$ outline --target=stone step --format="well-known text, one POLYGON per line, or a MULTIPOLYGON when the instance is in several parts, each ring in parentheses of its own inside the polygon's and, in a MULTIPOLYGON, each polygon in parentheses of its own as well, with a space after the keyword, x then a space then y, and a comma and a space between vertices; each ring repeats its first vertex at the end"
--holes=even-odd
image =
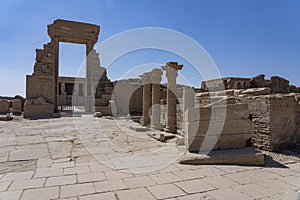
POLYGON ((242 148, 244 149, 224 150, 211 151, 206 156, 205 154, 187 153, 183 156, 179 162, 181 163, 179 164, 200 165, 209 165, 211 164, 216 165, 220 164, 221 165, 235 165, 256 166, 264 166, 264 154, 259 151, 254 149, 255 148, 242 148))

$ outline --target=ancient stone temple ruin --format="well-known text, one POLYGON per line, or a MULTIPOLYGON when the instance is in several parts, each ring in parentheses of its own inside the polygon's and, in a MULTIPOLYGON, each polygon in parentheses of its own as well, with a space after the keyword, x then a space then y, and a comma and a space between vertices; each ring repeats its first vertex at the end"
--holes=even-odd
MULTIPOLYGON (((95 25, 64 20, 55 20, 52 24, 48 25, 48 34, 52 41, 44 45, 43 49, 36 49, 36 61, 34 67, 34 71, 32 75, 28 75, 26 79, 26 98, 29 100, 25 103, 24 114, 26 116, 37 115, 50 115, 61 108, 73 105, 80 106, 85 106, 85 111, 89 112, 93 110, 94 98, 106 93, 111 94, 111 91, 103 91, 104 85, 109 87, 112 85, 107 77, 105 68, 101 67, 98 53, 93 48, 98 39, 100 28, 99 26, 95 25), (59 68, 58 64, 59 52, 59 42, 66 42, 86 45, 86 78, 64 77, 59 77, 59 68), (46 101, 42 104, 35 104, 30 101, 41 97, 46 101)), ((104 105, 108 104, 108 98, 101 98, 96 100, 96 105, 104 105)))
MULTIPOLYGON (((254 151, 254 148, 274 151, 295 146, 300 142, 300 88, 289 84, 288 80, 274 75, 270 80, 265 79, 265 75, 261 75, 251 78, 236 78, 232 77, 203 81, 200 89, 180 85, 176 83, 176 79, 183 66, 175 62, 170 62, 158 69, 143 73, 139 79, 123 80, 111 82, 107 77, 106 69, 101 66, 99 55, 94 48, 101 28, 97 25, 61 20, 56 20, 48 26, 48 31, 51 41, 44 45, 43 49, 36 49, 36 60, 33 73, 26 76, 26 101, 23 107, 21 100, 16 100, 11 104, 15 113, 22 113, 23 108, 25 117, 40 116, 52 116, 61 111, 75 111, 75 107, 86 113, 99 113, 95 116, 109 115, 117 117, 122 116, 130 116, 142 126, 159 130, 163 130, 160 137, 167 138, 171 133, 172 138, 177 137, 182 140, 189 152, 206 152, 210 151, 221 152, 223 157, 216 160, 204 159, 206 164, 214 163, 257 164, 262 165, 263 157, 261 153, 254 151), (66 77, 58 77, 59 42, 68 42, 86 45, 86 78, 66 77), (244 156, 225 161, 223 151, 236 153, 236 150, 244 156), (165 86, 161 82, 164 75, 167 79, 165 86)), ((8 102, 0 101, 0 112, 9 112, 11 106, 8 102)))
MULTIPOLYGON (((252 124, 251 137, 250 143, 257 148, 269 150, 278 150, 296 146, 300 138, 300 116, 299 93, 293 93, 295 92, 299 92, 299 88, 289 85, 289 81, 277 76, 271 77, 271 80, 264 80, 264 74, 253 78, 225 78, 217 80, 206 81, 202 83, 202 91, 208 91, 195 94, 195 101, 201 112, 203 112, 214 105, 227 105, 226 116, 226 120, 231 117, 232 113, 231 108, 235 106, 247 105, 247 109, 242 109, 237 107, 235 112, 241 113, 250 112, 248 117, 252 124)), ((232 124, 232 128, 243 132, 243 128, 247 127, 242 121, 232 124)))

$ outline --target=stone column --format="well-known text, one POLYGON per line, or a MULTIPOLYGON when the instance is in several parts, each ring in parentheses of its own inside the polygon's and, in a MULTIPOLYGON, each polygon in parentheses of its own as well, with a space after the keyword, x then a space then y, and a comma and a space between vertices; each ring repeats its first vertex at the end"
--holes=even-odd
POLYGON ((51 43, 53 43, 54 51, 54 72, 53 76, 54 86, 54 112, 58 112, 58 89, 59 85, 58 81, 59 71, 58 67, 59 63, 59 39, 55 37, 53 38, 51 38, 51 43))
POLYGON ((91 95, 93 94, 92 89, 92 78, 91 65, 90 67, 91 62, 89 57, 89 53, 93 50, 94 43, 93 45, 92 41, 88 41, 86 44, 86 94, 85 111, 88 112, 93 112, 93 106, 92 101, 94 97, 91 95))
POLYGON ((151 121, 149 113, 150 108, 151 96, 151 73, 147 72, 149 73, 145 73, 141 76, 143 85, 143 115, 140 122, 142 126, 146 126, 150 124, 151 121))
POLYGON ((161 68, 165 71, 166 71, 167 81, 167 111, 166 126, 165 131, 168 132, 173 133, 177 133, 177 106, 176 89, 176 78, 178 75, 178 70, 182 70, 183 65, 178 65, 178 63, 176 62, 168 62, 166 65, 161 68))
POLYGON ((152 112, 151 127, 158 130, 161 130, 162 128, 160 121, 161 110, 160 105, 160 83, 162 79, 162 71, 159 69, 154 69, 151 71, 152 79, 152 112))
POLYGON ((194 108, 194 89, 191 87, 187 86, 183 88, 183 116, 182 129, 185 133, 186 122, 187 124, 186 119, 186 114, 185 114, 188 108, 194 108))

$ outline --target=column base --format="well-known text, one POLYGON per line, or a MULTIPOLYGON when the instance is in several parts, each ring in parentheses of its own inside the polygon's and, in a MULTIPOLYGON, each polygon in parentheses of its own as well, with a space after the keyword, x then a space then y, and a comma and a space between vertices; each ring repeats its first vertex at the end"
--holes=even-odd
POLYGON ((177 133, 177 128, 173 128, 167 127, 163 129, 165 130, 163 131, 170 133, 177 133))
POLYGON ((160 130, 159 131, 163 130, 163 126, 160 124, 158 125, 151 125, 151 129, 152 128, 156 130, 160 130))
POLYGON ((150 125, 151 121, 150 117, 148 118, 149 117, 146 118, 142 117, 140 121, 140 123, 142 126, 146 126, 150 125))

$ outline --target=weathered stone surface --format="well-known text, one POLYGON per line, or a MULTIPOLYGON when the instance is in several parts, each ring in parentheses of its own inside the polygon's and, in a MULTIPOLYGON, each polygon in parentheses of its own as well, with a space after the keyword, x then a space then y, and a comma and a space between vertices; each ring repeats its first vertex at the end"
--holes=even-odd
POLYGON ((167 109, 166 126, 165 131, 172 133, 176 133, 177 131, 177 115, 176 110, 177 98, 175 94, 176 94, 176 78, 178 75, 178 70, 182 70, 183 65, 178 65, 178 63, 176 62, 168 62, 165 67, 163 65, 162 70, 166 71, 166 75, 168 80, 167 85, 167 109))
POLYGON ((192 152, 202 150, 209 151, 213 149, 225 149, 246 148, 246 141, 250 139, 252 130, 252 125, 249 117, 248 104, 232 104, 232 105, 201 108, 188 109, 186 119, 185 132, 187 133, 186 144, 188 151, 192 152))
POLYGON ((299 112, 297 112, 299 105, 297 101, 297 94, 291 95, 268 95, 254 96, 244 97, 239 100, 244 103, 248 103, 253 128, 252 137, 251 141, 255 147, 267 150, 275 150, 282 149, 294 146, 300 141, 297 135, 297 131, 300 123, 299 118, 299 112))
POLYGON ((183 156, 179 162, 182 164, 203 165, 213 164, 214 165, 220 164, 221 165, 225 164, 236 165, 257 166, 263 166, 264 164, 264 155, 260 152, 252 148, 244 148, 246 149, 229 150, 225 150, 211 151, 208 155, 187 153, 183 156))
POLYGON ((271 94, 271 89, 269 88, 250 88, 252 89, 248 89, 240 92, 240 94, 245 95, 251 95, 255 96, 262 95, 267 95, 271 94))
POLYGON ((95 106, 95 112, 101 112, 103 115, 110 116, 112 115, 112 109, 108 106, 95 106))
POLYGON ((109 103, 107 99, 101 98, 95 98, 95 105, 98 106, 108 106, 108 102, 109 103))
POLYGON ((0 113, 6 114, 7 113, 10 111, 10 105, 8 100, 4 99, 0 99, 0 113))
POLYGON ((288 93, 289 87, 289 81, 283 78, 276 76, 272 76, 271 79, 271 87, 272 93, 288 93))
POLYGON ((188 122, 199 121, 199 120, 203 121, 208 120, 221 120, 228 119, 226 120, 233 119, 248 119, 249 117, 248 105, 246 104, 229 104, 231 105, 221 106, 217 106, 201 108, 202 109, 194 108, 188 109, 188 111, 186 114, 186 118, 188 122))
POLYGON ((47 103, 44 102, 46 101, 42 98, 39 98, 35 100, 26 100, 25 104, 24 105, 24 117, 40 116, 51 117, 54 111, 54 105, 47 103))
POLYGON ((35 99, 39 97, 42 97, 46 99, 46 101, 52 104, 54 103, 54 98, 55 98, 53 94, 54 86, 52 78, 53 77, 34 75, 27 75, 26 80, 26 99, 35 99))
POLYGON ((218 134, 218 132, 224 135, 229 134, 250 133, 251 133, 253 128, 252 127, 251 121, 248 119, 240 119, 228 120, 224 119, 226 120, 216 120, 208 121, 192 122, 188 122, 187 125, 188 125, 187 130, 190 136, 196 136, 194 135, 204 136, 208 133, 218 134))
POLYGON ((229 77, 210 80, 202 82, 201 87, 202 91, 222 91, 230 89, 238 89, 259 88, 270 88, 272 93, 285 93, 289 92, 289 87, 290 89, 289 83, 286 79, 276 76, 271 77, 271 80, 267 80, 265 79, 265 75, 261 74, 253 78, 241 78, 229 77))
POLYGON ((14 99, 13 101, 12 99, 12 112, 15 114, 21 114, 23 112, 22 105, 22 101, 18 99, 14 99))

